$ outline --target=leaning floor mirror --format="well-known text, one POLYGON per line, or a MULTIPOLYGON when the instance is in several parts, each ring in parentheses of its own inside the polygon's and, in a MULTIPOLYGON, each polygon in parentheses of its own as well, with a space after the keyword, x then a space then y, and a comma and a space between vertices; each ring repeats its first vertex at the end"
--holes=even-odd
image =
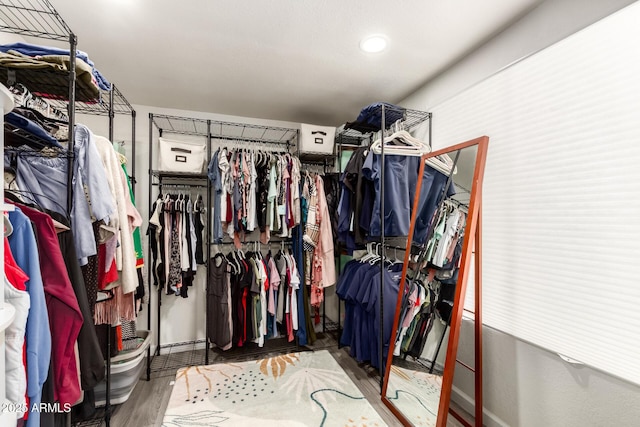
POLYGON ((385 366, 382 399, 404 426, 444 426, 447 421, 467 281, 470 275, 472 251, 478 225, 485 163, 489 138, 484 136, 424 155, 421 162, 419 176, 414 199, 409 233, 390 343, 385 366))

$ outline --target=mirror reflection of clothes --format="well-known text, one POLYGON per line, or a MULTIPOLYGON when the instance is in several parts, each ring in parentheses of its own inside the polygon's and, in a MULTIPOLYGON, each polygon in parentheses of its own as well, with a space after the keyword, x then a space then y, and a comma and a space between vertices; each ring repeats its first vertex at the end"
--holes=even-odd
POLYGON ((231 311, 232 306, 231 297, 230 267, 225 257, 220 253, 210 259, 208 269, 207 313, 208 333, 208 339, 215 345, 224 351, 232 347, 232 343, 233 324, 231 311))

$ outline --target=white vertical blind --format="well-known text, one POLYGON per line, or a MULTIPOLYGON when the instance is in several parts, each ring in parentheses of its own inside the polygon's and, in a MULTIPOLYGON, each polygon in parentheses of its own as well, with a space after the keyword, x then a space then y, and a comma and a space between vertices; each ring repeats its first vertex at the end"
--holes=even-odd
POLYGON ((640 4, 635 4, 558 43, 519 62, 434 108, 433 139, 436 149, 483 135, 490 136, 483 197, 483 295, 485 324, 640 385, 640 174, 640 4))

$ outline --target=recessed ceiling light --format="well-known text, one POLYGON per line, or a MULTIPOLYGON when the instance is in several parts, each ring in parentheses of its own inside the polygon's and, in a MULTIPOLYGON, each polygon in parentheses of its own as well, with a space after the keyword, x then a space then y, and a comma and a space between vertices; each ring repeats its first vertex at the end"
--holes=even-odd
POLYGON ((377 53, 381 52, 386 48, 387 44, 387 38, 383 35, 372 35, 365 38, 361 40, 360 45, 360 49, 365 52, 370 53, 377 53))

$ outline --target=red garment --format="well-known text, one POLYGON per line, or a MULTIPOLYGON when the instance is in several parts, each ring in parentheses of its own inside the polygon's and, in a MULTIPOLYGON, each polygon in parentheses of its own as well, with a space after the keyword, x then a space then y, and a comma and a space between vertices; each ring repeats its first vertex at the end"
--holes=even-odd
POLYGON ((26 283, 29 279, 28 275, 18 266, 12 254, 9 244, 8 240, 5 236, 4 243, 4 253, 5 271, 5 275, 10 284, 14 286, 18 290, 23 291, 27 291, 26 283))
MULTIPOLYGON (((294 340, 294 336, 292 319, 292 315, 291 311, 292 307, 291 303, 292 293, 293 291, 291 286, 289 285, 287 295, 284 297, 287 299, 289 306, 289 312, 285 314, 286 326, 287 332, 288 342, 292 342, 294 340)), ((291 271, 287 267, 286 273, 287 283, 291 283, 291 271)), ((285 301, 285 305, 287 304, 285 301)))
POLYGON ((75 353, 75 345, 83 322, 83 318, 71 283, 61 251, 57 235, 51 217, 41 212, 22 205, 16 204, 34 225, 38 246, 38 251, 52 338, 52 356, 51 361, 53 369, 54 399, 62 404, 73 404, 81 398, 81 392, 75 353))
MULTIPOLYGON (((12 254, 8 239, 5 236, 4 241, 4 255, 5 275, 9 283, 18 290, 23 291, 27 291, 26 283, 29 279, 29 277, 17 264, 12 254)), ((22 363, 24 367, 25 375, 25 379, 28 385, 27 357, 26 338, 23 345, 22 358, 22 363)), ((27 407, 29 407, 30 401, 28 393, 25 393, 25 400, 27 407)), ((26 411, 23 418, 27 420, 29 411, 26 411)))
POLYGON ((119 352, 123 350, 122 333, 122 329, 121 325, 117 325, 115 329, 116 331, 116 347, 118 351, 119 352))
MULTIPOLYGON (((270 285, 269 276, 267 273, 264 283, 264 287, 266 292, 269 291, 270 285)), ((259 261, 262 262, 263 267, 265 272, 266 272, 270 271, 268 270, 266 262, 263 259, 259 261)))
POLYGON ((106 287, 106 286, 118 280, 118 274, 115 259, 112 262, 111 266, 109 270, 105 272, 106 268, 105 264, 106 262, 106 245, 99 245, 98 250, 98 288, 103 291, 106 287))
POLYGON ((242 302, 245 318, 243 322, 242 339, 243 343, 247 341, 247 323, 246 319, 247 311, 247 299, 249 291, 249 288, 244 288, 243 291, 242 302))
POLYGON ((233 219, 233 203, 231 199, 231 195, 227 193, 227 210, 225 218, 225 222, 230 223, 233 219))

